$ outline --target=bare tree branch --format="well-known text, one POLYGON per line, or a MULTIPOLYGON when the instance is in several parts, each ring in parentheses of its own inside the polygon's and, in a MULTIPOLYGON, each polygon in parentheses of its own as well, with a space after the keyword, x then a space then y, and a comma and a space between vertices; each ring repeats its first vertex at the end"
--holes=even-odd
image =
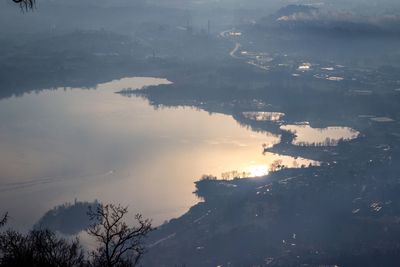
POLYGON ((105 266, 109 267, 125 265, 130 266, 135 266, 145 251, 143 240, 152 229, 151 221, 147 219, 143 219, 142 215, 138 214, 135 216, 136 222, 136 226, 129 226, 123 219, 128 212, 127 207, 123 207, 120 205, 116 205, 110 204, 106 205, 100 204, 95 210, 89 209, 88 215, 94 222, 87 230, 88 234, 94 237, 102 245, 94 252, 92 254, 94 265, 105 266))
POLYGON ((70 267, 82 267, 87 266, 84 257, 84 253, 78 239, 70 240, 58 237, 55 233, 48 230, 32 230, 25 234, 10 230, 0 234, 0 266, 47 266, 70 267))
POLYGON ((20 8, 23 10, 27 11, 34 8, 36 1, 37 0, 11 0, 15 3, 19 4, 20 8))
POLYGON ((8 213, 5 213, 3 217, 3 218, 0 219, 0 227, 4 226, 7 222, 8 218, 8 213))

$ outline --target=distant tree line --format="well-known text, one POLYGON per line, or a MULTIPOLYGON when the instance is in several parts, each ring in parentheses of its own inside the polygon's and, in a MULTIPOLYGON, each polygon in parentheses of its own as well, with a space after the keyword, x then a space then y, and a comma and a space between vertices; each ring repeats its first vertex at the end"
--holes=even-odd
MULTIPOLYGON (((88 215, 93 222, 86 231, 97 243, 97 247, 94 251, 85 252, 78 238, 72 239, 68 239, 60 237, 53 231, 46 229, 37 229, 24 233, 12 230, 7 230, 0 233, 0 267, 18 267, 22 266, 43 267, 125 267, 136 266, 145 252, 144 239, 149 232, 153 230, 150 220, 144 218, 139 214, 136 215, 136 225, 130 226, 125 222, 124 218, 128 211, 126 207, 110 204, 105 205, 101 204, 88 211, 88 215)), ((5 213, 0 222, 0 227, 3 227, 7 222, 8 215, 5 213)))

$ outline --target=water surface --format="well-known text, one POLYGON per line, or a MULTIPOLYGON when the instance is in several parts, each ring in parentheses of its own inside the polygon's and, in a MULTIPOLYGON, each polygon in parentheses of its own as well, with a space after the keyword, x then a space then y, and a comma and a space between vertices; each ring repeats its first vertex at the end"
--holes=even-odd
POLYGON ((311 127, 308 123, 302 123, 295 125, 284 125, 280 127, 283 130, 291 132, 295 135, 295 137, 292 143, 295 145, 304 146, 336 146, 341 141, 348 141, 354 139, 358 137, 360 133, 357 131, 349 127, 337 127, 315 128, 311 127))
POLYGON ((121 203, 129 206, 132 212, 141 212, 146 216, 154 219, 155 224, 180 215, 199 200, 193 195, 195 181, 205 174, 220 176, 229 172, 246 173, 251 176, 264 176, 278 159, 288 166, 307 165, 311 162, 300 158, 284 157, 270 153, 262 154, 262 143, 270 146, 279 142, 281 137, 267 132, 257 133, 242 127, 230 116, 205 112, 189 108, 182 108, 154 110, 143 98, 126 98, 114 93, 116 90, 168 83, 168 81, 149 78, 130 78, 99 85, 96 90, 63 88, 43 91, 0 101, 0 211, 9 211, 11 216, 10 225, 20 228, 30 228, 46 211, 59 204, 75 200, 92 201, 96 199, 105 202, 121 203))

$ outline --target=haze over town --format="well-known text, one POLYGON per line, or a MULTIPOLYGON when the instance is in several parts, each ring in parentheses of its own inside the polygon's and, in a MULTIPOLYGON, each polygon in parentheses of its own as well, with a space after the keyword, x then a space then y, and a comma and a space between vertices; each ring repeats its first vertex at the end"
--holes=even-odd
POLYGON ((25 1, 0 0, 0 219, 0 262, 2 266, 50 266, 397 266, 400 261, 400 176, 400 2, 396 0, 294 0, 35 0, 31 5, 25 1), (51 249, 70 252, 71 262, 57 265, 53 256, 43 256, 38 244, 45 239, 60 245, 51 249), (106 243, 102 233, 118 232, 106 243), (109 220, 115 220, 116 229, 106 227, 109 220), (119 248, 121 253, 106 254, 119 248))

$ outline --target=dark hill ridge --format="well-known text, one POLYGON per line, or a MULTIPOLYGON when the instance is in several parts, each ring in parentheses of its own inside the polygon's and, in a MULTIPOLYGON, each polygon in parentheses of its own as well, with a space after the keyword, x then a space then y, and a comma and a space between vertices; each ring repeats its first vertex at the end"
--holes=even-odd
POLYGON ((289 5, 280 9, 274 14, 271 17, 277 19, 284 16, 292 16, 296 14, 305 14, 309 15, 313 13, 314 12, 316 12, 320 9, 311 6, 305 5, 289 5))
POLYGON ((282 35, 290 32, 298 34, 317 34, 325 36, 329 35, 336 36, 352 37, 359 36, 372 36, 370 37, 380 36, 395 35, 400 32, 400 22, 395 20, 388 20, 384 18, 359 18, 350 13, 342 13, 330 10, 323 10, 312 6, 302 5, 289 5, 280 9, 275 13, 260 20, 256 27, 265 30, 272 30, 276 32, 281 31, 282 35))
POLYGON ((87 214, 90 208, 95 209, 100 204, 96 201, 92 202, 78 202, 77 200, 73 203, 66 203, 62 205, 57 206, 45 213, 41 219, 37 222, 34 228, 39 229, 49 229, 53 231, 57 231, 63 234, 70 235, 75 235, 84 230, 88 228, 89 225, 93 223, 89 219, 87 214))

